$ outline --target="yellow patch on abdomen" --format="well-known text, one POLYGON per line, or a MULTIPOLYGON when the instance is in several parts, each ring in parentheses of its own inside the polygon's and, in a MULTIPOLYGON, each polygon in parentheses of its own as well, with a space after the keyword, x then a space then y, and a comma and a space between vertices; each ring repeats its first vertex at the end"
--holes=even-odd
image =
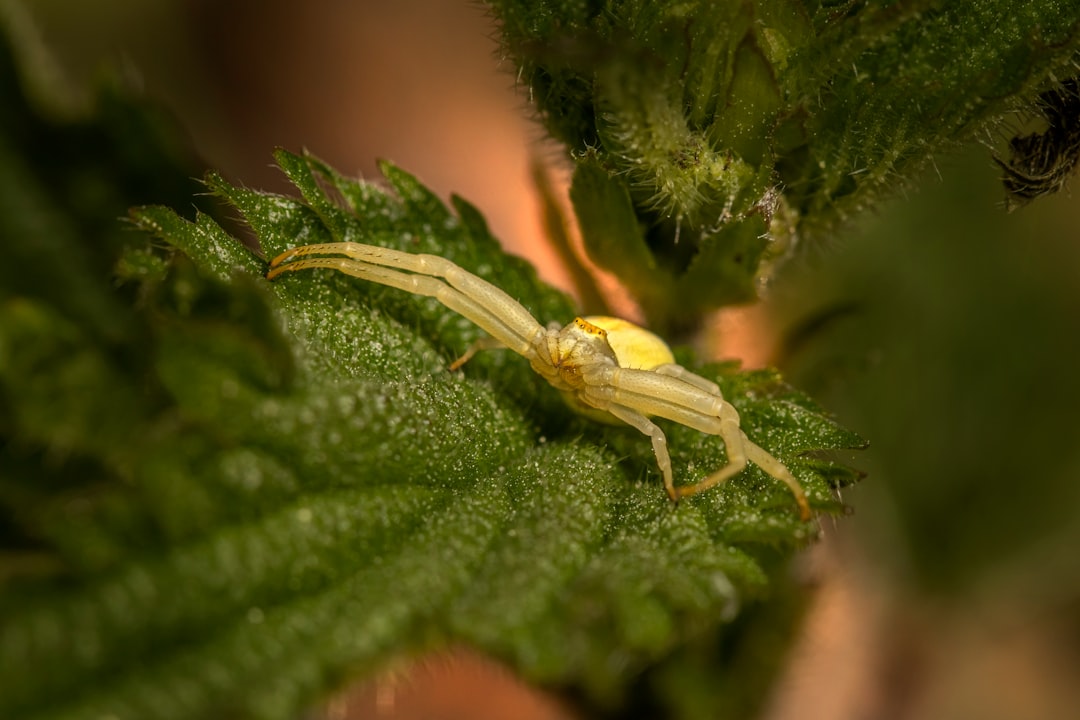
POLYGON ((675 359, 668 345, 657 335, 624 319, 606 316, 587 316, 584 320, 606 331, 608 342, 616 356, 619 366, 624 368, 649 370, 661 365, 674 363, 675 359))

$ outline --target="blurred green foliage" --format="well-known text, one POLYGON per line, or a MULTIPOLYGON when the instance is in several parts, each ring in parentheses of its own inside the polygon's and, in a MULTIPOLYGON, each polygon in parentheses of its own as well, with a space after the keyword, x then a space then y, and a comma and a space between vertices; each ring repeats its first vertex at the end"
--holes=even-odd
POLYGON ((667 336, 695 331, 708 309, 755 298, 758 276, 795 241, 819 243, 843 221, 895 191, 935 154, 1000 121, 1002 116, 1036 99, 1055 79, 1073 75, 1080 36, 1080 1, 918 0, 734 0, 661 3, 648 0, 486 0, 500 24, 504 52, 513 59, 549 133, 566 144, 576 164, 572 195, 590 259, 619 276, 639 301, 651 325, 667 336), (608 222, 589 222, 597 214, 608 222))
POLYGON ((1042 199, 1021 212, 1004 213, 1002 192, 982 151, 942 163, 943 180, 929 178, 923 192, 863 222, 819 260, 791 267, 777 279, 776 318, 788 331, 783 364, 800 385, 838 411, 845 421, 865 432, 872 446, 865 459, 875 482, 858 490, 860 515, 856 523, 877 553, 920 588, 953 594, 991 585, 1022 600, 1074 596, 1080 588, 1080 567, 1073 552, 1080 544, 1080 447, 1076 412, 1080 404, 1080 290, 1080 249, 1075 198, 1042 199))

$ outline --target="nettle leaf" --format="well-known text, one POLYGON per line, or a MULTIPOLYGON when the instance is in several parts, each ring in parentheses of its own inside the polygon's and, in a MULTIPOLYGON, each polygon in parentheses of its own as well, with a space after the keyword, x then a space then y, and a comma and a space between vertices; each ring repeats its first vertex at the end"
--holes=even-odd
MULTIPOLYGON (((266 282, 266 263, 205 213, 186 220, 163 206, 134 209, 133 222, 179 251, 166 269, 131 250, 121 264, 138 283, 139 372, 129 376, 93 337, 42 304, 17 305, 0 325, 6 395, 15 409, 5 421, 22 428, 21 481, 5 482, 9 507, 37 507, 36 539, 55 571, 7 581, 0 619, 0 713, 4 717, 288 718, 359 670, 439 644, 464 642, 504 661, 530 681, 566 689, 592 708, 619 708, 638 679, 654 673, 657 706, 685 705, 684 691, 657 672, 691 643, 751 637, 765 607, 787 598, 786 559, 817 536, 816 524, 800 522, 788 489, 753 467, 723 487, 673 505, 665 497, 648 439, 631 429, 602 426, 575 416, 523 359, 507 351, 484 351, 455 374, 447 366, 483 333, 435 301, 328 271, 297 272, 266 282), (41 449, 63 434, 29 413, 49 391, 12 382, 27 347, 40 349, 21 363, 50 363, 57 381, 76 374, 109 394, 69 399, 69 457, 52 462, 57 474, 89 472, 78 514, 65 490, 23 502, 16 497, 50 461, 41 449), (115 402, 120 429, 91 427, 103 397, 115 402)), ((383 164, 389 188, 345 178, 311 156, 278 152, 276 160, 301 194, 295 199, 238 187, 211 172, 208 189, 238 212, 269 257, 299 243, 350 240, 441 255, 507 290, 543 321, 567 322, 574 312, 568 297, 540 282, 532 266, 501 251, 476 208, 455 197, 451 209, 405 171, 383 164)), ((819 512, 841 511, 835 492, 858 476, 821 453, 862 445, 772 372, 740 372, 729 364, 702 367, 742 414, 747 434, 789 464, 819 512)), ((666 425, 679 482, 699 477, 725 462, 723 442, 686 428, 666 425)), ((729 652, 706 654, 707 673, 768 676, 769 669, 733 643, 729 652)), ((785 610, 768 626, 788 628, 795 615, 785 610)))

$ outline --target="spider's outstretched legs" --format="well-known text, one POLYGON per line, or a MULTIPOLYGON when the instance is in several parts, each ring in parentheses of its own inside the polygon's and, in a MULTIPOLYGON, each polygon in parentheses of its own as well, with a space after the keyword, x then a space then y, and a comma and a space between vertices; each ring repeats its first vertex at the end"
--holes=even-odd
POLYGON ((524 307, 505 292, 447 260, 438 256, 407 253, 386 248, 349 242, 339 242, 296 247, 272 259, 267 277, 272 280, 285 272, 315 268, 333 269, 349 275, 416 294, 434 297, 447 307, 457 312, 483 329, 505 346, 522 355, 527 354, 543 328, 524 307))
POLYGON ((534 369, 568 397, 573 407, 601 420, 619 419, 649 436, 668 496, 674 501, 715 487, 743 470, 750 461, 792 490, 804 520, 811 516, 808 502, 799 482, 779 460, 749 440, 740 427, 740 418, 734 407, 725 401, 717 384, 678 365, 663 340, 625 321, 606 317, 579 318, 561 329, 557 324, 544 328, 520 303, 500 289, 444 258, 349 242, 297 246, 273 259, 267 277, 271 280, 283 273, 312 268, 330 269, 418 295, 431 296, 485 330, 491 337, 478 340, 450 367, 455 370, 481 349, 504 346, 526 357, 534 369), (649 417, 661 417, 721 438, 727 447, 728 464, 695 484, 675 487, 666 436, 649 417))

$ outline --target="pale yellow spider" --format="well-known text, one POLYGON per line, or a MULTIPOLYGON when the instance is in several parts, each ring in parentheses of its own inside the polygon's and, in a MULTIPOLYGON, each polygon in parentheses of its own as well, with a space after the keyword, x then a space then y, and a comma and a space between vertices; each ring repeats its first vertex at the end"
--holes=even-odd
POLYGON ((430 296, 484 329, 491 337, 469 349, 451 368, 456 369, 481 348, 505 346, 528 359, 533 369, 562 393, 572 407, 596 419, 617 424, 626 423, 650 437, 668 496, 674 501, 710 489, 745 469, 748 459, 791 488, 804 521, 810 517, 809 503, 799 482, 781 462, 746 437, 735 408, 723 398, 717 385, 677 364, 668 346, 657 336, 629 322, 611 317, 579 317, 560 329, 556 323, 543 327, 524 307, 505 292, 444 258, 349 242, 337 242, 296 247, 272 259, 267 277, 271 280, 285 272, 314 268, 327 268, 422 296, 430 296), (675 486, 665 433, 648 418, 656 415, 724 439, 729 463, 693 485, 675 486))

